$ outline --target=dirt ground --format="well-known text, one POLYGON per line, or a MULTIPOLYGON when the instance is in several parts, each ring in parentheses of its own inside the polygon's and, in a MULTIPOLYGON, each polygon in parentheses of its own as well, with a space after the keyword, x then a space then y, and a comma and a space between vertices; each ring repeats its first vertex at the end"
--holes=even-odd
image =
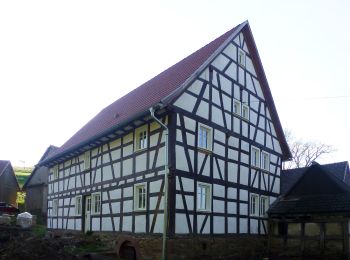
POLYGON ((56 237, 46 231, 45 229, 35 228, 24 230, 16 226, 0 226, 0 260, 22 260, 26 259, 30 260, 63 259, 67 260, 74 259, 117 259, 113 249, 105 241, 101 241, 100 237, 95 235, 68 235, 60 237, 56 237))

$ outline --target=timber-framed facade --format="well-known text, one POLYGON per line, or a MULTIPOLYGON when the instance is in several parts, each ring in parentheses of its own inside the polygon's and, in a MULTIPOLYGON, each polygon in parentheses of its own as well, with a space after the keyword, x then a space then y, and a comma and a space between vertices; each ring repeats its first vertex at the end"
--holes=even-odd
MULTIPOLYGON (((181 246, 181 240, 217 238, 233 239, 242 235, 264 235, 267 231, 266 210, 280 193, 280 174, 282 161, 289 158, 290 154, 248 22, 239 25, 106 108, 61 147, 57 153, 42 163, 51 167, 48 186, 48 228, 55 230, 98 231, 111 232, 143 239, 163 232, 164 196, 165 149, 168 149, 169 182, 168 199, 168 222, 167 235, 171 240, 169 249, 174 255, 181 246), (156 115, 169 129, 168 147, 165 147, 165 131, 150 115, 148 110, 151 106, 156 109, 156 115), (132 101, 136 107, 125 108, 132 101)), ((189 259, 196 254, 210 255, 205 245, 199 251, 188 249, 182 251, 189 259)), ((234 252, 222 253, 229 255, 234 252)))

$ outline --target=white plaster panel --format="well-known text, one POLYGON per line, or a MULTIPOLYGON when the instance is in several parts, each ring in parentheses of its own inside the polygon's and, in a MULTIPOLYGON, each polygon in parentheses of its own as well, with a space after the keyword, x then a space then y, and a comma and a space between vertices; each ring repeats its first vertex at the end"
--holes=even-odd
POLYGON ((111 142, 110 143, 110 149, 112 149, 120 146, 121 144, 121 139, 119 138, 111 142))
POLYGON ((219 92, 217 89, 213 88, 212 89, 212 102, 219 106, 221 106, 221 104, 219 92))
POLYGON ((246 85, 247 89, 256 94, 255 88, 254 87, 252 78, 250 74, 246 73, 246 85))
MULTIPOLYGON (((150 197, 150 202, 149 209, 151 210, 155 210, 156 208, 156 207, 158 200, 158 196, 154 196, 150 197)), ((164 208, 164 203, 163 196, 162 196, 159 207, 160 210, 163 210, 164 208)))
POLYGON ((145 171, 146 170, 147 160, 147 153, 143 153, 141 154, 137 156, 136 155, 135 162, 135 172, 145 171))
POLYGON ((225 67, 226 67, 229 62, 229 59, 224 56, 221 53, 212 63, 212 65, 221 71, 223 71, 225 67))
POLYGON ((235 202, 227 202, 227 213, 230 214, 236 214, 237 212, 237 203, 235 202))
POLYGON ((150 147, 153 147, 157 145, 159 137, 159 133, 154 133, 156 134, 152 134, 150 137, 150 147))
POLYGON ((240 46, 240 42, 239 35, 237 36, 233 39, 234 43, 235 43, 239 46, 240 46))
POLYGON ((231 136, 230 135, 228 142, 229 146, 233 147, 238 148, 239 144, 239 139, 235 137, 231 136))
POLYGON ((237 61, 237 47, 231 43, 223 50, 223 54, 224 53, 232 59, 232 60, 237 61))
POLYGON ((256 219, 250 219, 250 233, 253 234, 257 234, 259 233, 258 224, 258 220, 256 219))
POLYGON ((215 142, 214 145, 213 151, 214 153, 223 157, 225 156, 225 146, 222 145, 215 142))
POLYGON ((217 234, 221 234, 225 233, 225 217, 215 216, 214 217, 213 225, 214 227, 214 233, 217 234))
POLYGON ((220 185, 216 184, 214 184, 213 187, 213 196, 221 197, 224 198, 225 196, 225 186, 220 185))
POLYGON ((240 184, 247 185, 248 185, 248 183, 249 169, 246 167, 241 165, 240 168, 240 184))
POLYGON ((209 117, 209 106, 208 102, 202 100, 199 105, 197 112, 197 115, 203 118, 208 119, 209 117))
POLYGON ((213 122, 221 126, 224 126, 223 116, 222 111, 218 108, 212 105, 212 122, 213 122))
POLYGON ((271 123, 273 122, 269 122, 270 128, 273 136, 276 137, 277 137, 277 135, 273 124, 271 123))
POLYGON ((256 71, 255 71, 253 63, 251 59, 247 56, 246 57, 246 69, 252 74, 256 77, 257 75, 256 76, 256 71))
POLYGON ((120 202, 114 202, 112 203, 111 204, 112 208, 112 212, 113 214, 120 213, 120 202))
POLYGON ((133 152, 133 143, 124 147, 123 148, 123 155, 124 157, 127 156, 131 155, 133 152))
POLYGON ((276 177, 275 180, 275 181, 272 191, 275 193, 279 193, 280 191, 280 178, 276 177))
POLYGON ((102 206, 102 214, 110 214, 109 204, 107 203, 103 203, 102 206))
POLYGON ((187 219, 185 214, 176 213, 175 224, 175 233, 180 234, 188 234, 189 232, 189 231, 187 223, 187 219))
POLYGON ((195 81, 194 81, 188 89, 191 92, 197 95, 198 96, 202 88, 203 83, 201 81, 197 80, 195 81))
POLYGON ((123 203, 123 212, 132 212, 133 210, 133 200, 124 200, 123 203))
POLYGON ((120 217, 113 217, 113 219, 115 227, 115 231, 120 231, 120 217))
POLYGON ((264 97, 261 87, 261 86, 258 80, 254 77, 253 76, 253 81, 257 94, 261 99, 265 100, 264 97))
POLYGON ((226 69, 225 74, 234 80, 237 80, 237 65, 235 63, 231 63, 229 67, 226 69))
POLYGON ((248 191, 243 189, 240 189, 240 200, 244 201, 248 201, 248 191))
POLYGON ((108 193, 110 193, 110 198, 113 199, 120 199, 121 197, 121 191, 118 187, 117 189, 112 190, 108 193))
POLYGON ((183 142, 182 135, 182 134, 181 130, 177 129, 176 132, 176 140, 180 142, 183 142))
MULTIPOLYGON (((200 232, 202 225, 206 215, 197 215, 197 228, 198 232, 200 232)), ((202 233, 205 234, 206 234, 210 233, 210 218, 209 216, 204 226, 202 233)))
POLYGON ((228 130, 232 130, 232 117, 230 113, 225 112, 225 116, 227 128, 228 130))
POLYGON ((209 100, 209 89, 210 89, 209 85, 206 85, 205 90, 203 96, 203 98, 209 100))
POLYGON ((279 143, 277 139, 275 138, 273 138, 273 142, 275 150, 277 153, 282 154, 281 148, 279 143))
POLYGON ((110 217, 103 217, 102 220, 102 231, 113 231, 113 229, 112 222, 110 217))
POLYGON ((234 163, 228 162, 228 181, 235 183, 237 183, 238 169, 238 165, 234 163))
POLYGON ((255 125, 257 125, 257 120, 258 116, 257 113, 252 110, 250 110, 250 119, 249 120, 255 125))
POLYGON ((226 137, 225 138, 225 133, 216 129, 215 128, 214 135, 214 139, 219 141, 223 143, 225 143, 226 137))
POLYGON ((266 136, 266 146, 271 149, 273 149, 272 141, 272 137, 268 134, 266 136))
POLYGON ((121 175, 120 162, 116 162, 118 163, 114 163, 113 166, 115 177, 115 178, 119 178, 121 175))
POLYGON ((81 230, 82 228, 81 223, 82 225, 82 223, 81 219, 77 219, 75 220, 76 230, 81 230))
POLYGON ((186 134, 187 144, 191 146, 195 146, 195 136, 192 134, 187 132, 186 134))
POLYGON ((111 165, 109 165, 104 167, 103 168, 103 181, 114 179, 113 178, 111 165))
POLYGON ((184 116, 184 118, 185 128, 187 129, 195 132, 196 126, 196 121, 188 117, 184 116))
POLYGON ((218 74, 215 70, 211 73, 213 74, 212 77, 212 82, 211 80, 212 85, 216 86, 217 87, 218 87, 218 83, 217 76, 218 74))
POLYGON ((248 204, 246 203, 242 203, 238 204, 240 205, 240 215, 248 215, 248 204))
POLYGON ((110 162, 110 158, 108 153, 107 153, 103 155, 103 163, 109 163, 110 162))
POLYGON ((263 145, 264 145, 264 140, 265 140, 264 136, 265 138, 264 132, 258 129, 257 132, 256 139, 255 141, 263 145))
POLYGON ((225 201, 217 200, 213 200, 213 211, 217 213, 224 213, 225 211, 225 201))
POLYGON ((238 118, 234 116, 233 119, 233 131, 236 133, 240 134, 240 123, 241 123, 239 118, 238 118))
POLYGON ((230 111, 231 111, 232 99, 226 95, 222 95, 223 99, 223 105, 225 110, 230 111))
MULTIPOLYGON (((203 169, 202 175, 206 176, 210 176, 210 158, 208 157, 206 161, 205 165, 203 169)), ((206 155, 205 154, 201 152, 197 152, 198 156, 198 162, 197 160, 198 166, 198 172, 201 169, 204 159, 206 155)))
POLYGON ((178 194, 176 194, 176 209, 184 209, 183 198, 182 200, 182 195, 178 194))
POLYGON ((228 217, 228 233, 235 234, 233 233, 237 233, 236 226, 237 228, 237 221, 235 217, 228 217))
POLYGON ((126 176, 132 174, 133 170, 133 162, 131 157, 130 159, 124 160, 122 164, 123 170, 123 176, 126 176))
POLYGON ((131 186, 132 187, 127 187, 123 189, 123 196, 124 198, 129 197, 133 197, 133 187, 131 186))
POLYGON ((146 216, 144 215, 137 215, 139 216, 135 216, 135 232, 138 233, 145 233, 146 231, 146 216))
POLYGON ((192 112, 197 99, 197 98, 187 93, 183 93, 176 101, 174 104, 176 106, 185 110, 189 112, 192 112))
POLYGON ((188 211, 189 210, 194 210, 194 200, 193 196, 189 195, 185 195, 185 198, 188 211))
POLYGON ((100 231, 100 218, 92 217, 91 220, 91 230, 94 231, 100 231))
POLYGON ((156 181, 150 182, 150 186, 149 191, 151 193, 160 192, 162 180, 158 180, 156 181))
POLYGON ((95 184, 101 182, 101 168, 100 168, 96 170, 95 175, 95 183, 94 181, 95 184))
POLYGON ((264 130, 265 130, 265 118, 262 116, 260 116, 259 119, 259 127, 264 130))
POLYGON ((186 178, 182 178, 182 182, 184 191, 187 192, 194 192, 194 180, 192 179, 186 178))
POLYGON ((176 145, 176 169, 188 172, 189 170, 187 160, 185 154, 185 150, 182 146, 176 145))
POLYGON ((123 231, 132 231, 132 216, 123 216, 122 232, 123 231))
POLYGON ((222 91, 226 92, 228 95, 232 96, 232 82, 228 79, 225 77, 221 75, 220 76, 220 83, 222 91))
POLYGON ((248 123, 244 121, 242 121, 242 135, 246 137, 248 137, 248 123))
POLYGON ((241 155, 241 162, 247 164, 249 164, 249 156, 245 153, 242 152, 241 155))
POLYGON ((240 67, 238 67, 238 82, 243 86, 245 86, 245 73, 244 69, 243 69, 240 67))
MULTIPOLYGON (((163 231, 164 214, 158 214, 156 220, 153 233, 162 233, 163 231)), ((151 214, 150 215, 150 219, 154 220, 153 219, 153 216, 155 215, 151 214)))
POLYGON ((227 198, 230 199, 236 199, 237 197, 237 190, 236 188, 228 187, 227 192, 227 198))

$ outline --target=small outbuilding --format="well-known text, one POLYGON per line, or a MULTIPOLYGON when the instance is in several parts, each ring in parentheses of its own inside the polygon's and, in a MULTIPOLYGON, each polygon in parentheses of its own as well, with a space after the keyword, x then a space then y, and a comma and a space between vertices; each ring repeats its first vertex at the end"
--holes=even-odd
POLYGON ((333 164, 321 165, 315 163, 309 167, 283 171, 281 174, 281 196, 273 203, 268 211, 269 221, 269 249, 273 255, 299 257, 310 257, 314 259, 320 257, 329 257, 332 259, 343 259, 349 257, 350 203, 349 168, 348 162, 342 162, 333 164))
POLYGON ((17 192, 20 191, 20 188, 10 161, 6 160, 0 160, 0 202, 4 202, 9 203, 15 206, 17 206, 16 199, 17 201, 17 192))

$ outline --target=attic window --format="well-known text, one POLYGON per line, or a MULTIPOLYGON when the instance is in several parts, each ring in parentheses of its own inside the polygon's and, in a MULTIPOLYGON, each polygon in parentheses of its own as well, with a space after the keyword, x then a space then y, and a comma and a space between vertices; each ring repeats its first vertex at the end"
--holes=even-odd
POLYGON ((244 51, 240 49, 238 51, 238 64, 243 67, 245 67, 246 63, 246 56, 244 51))

